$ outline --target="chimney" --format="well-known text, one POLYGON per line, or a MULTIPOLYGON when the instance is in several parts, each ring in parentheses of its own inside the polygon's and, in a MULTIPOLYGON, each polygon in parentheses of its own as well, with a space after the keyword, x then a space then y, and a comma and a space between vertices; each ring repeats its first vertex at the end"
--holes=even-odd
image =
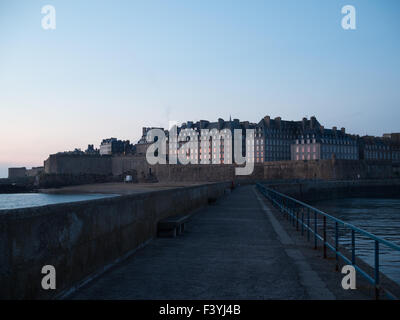
POLYGON ((267 127, 270 127, 270 116, 265 116, 264 119, 265 122, 267 127))
POLYGON ((310 129, 314 129, 316 125, 316 117, 314 116, 313 115, 310 119, 310 129))
POLYGON ((278 128, 280 129, 281 127, 281 117, 276 117, 275 120, 277 123, 278 128))
POLYGON ((207 120, 200 120, 200 129, 205 129, 206 127, 209 123, 207 120))
POLYGON ((307 118, 306 117, 303 117, 302 122, 302 128, 304 132, 306 128, 306 124, 307 118))
POLYGON ((333 128, 332 126, 332 130, 335 132, 336 132, 337 128, 335 125, 333 128))
POLYGON ((345 128, 343 127, 342 126, 341 131, 344 135, 345 133, 345 128))
POLYGON ((321 133, 322 135, 324 132, 324 126, 321 125, 320 127, 321 133))
POLYGON ((221 118, 219 118, 218 121, 218 129, 221 130, 223 128, 224 120, 221 118))

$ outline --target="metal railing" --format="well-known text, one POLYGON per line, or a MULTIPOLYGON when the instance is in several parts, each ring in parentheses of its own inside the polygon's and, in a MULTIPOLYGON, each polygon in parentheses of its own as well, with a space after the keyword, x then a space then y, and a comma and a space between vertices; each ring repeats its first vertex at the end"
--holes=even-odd
MULTIPOLYGON (((324 259, 327 258, 327 247, 334 252, 336 260, 336 268, 338 271, 339 263, 339 258, 343 259, 347 264, 351 264, 365 279, 375 287, 375 294, 377 299, 379 298, 380 284, 380 245, 384 245, 400 253, 400 246, 372 234, 351 224, 347 223, 309 205, 277 191, 269 188, 261 184, 257 183, 257 189, 281 211, 286 214, 288 219, 298 231, 301 227, 301 234, 307 233, 307 238, 308 242, 313 235, 314 247, 316 250, 318 246, 318 241, 322 241, 324 259), (360 234, 369 239, 373 240, 375 244, 374 251, 374 255, 373 276, 356 264, 356 234, 360 234), (341 226, 350 229, 351 233, 351 258, 346 257, 345 252, 341 251, 339 245, 340 236, 339 227, 341 226), (327 221, 334 223, 334 239, 328 239, 327 234, 327 221), (318 234, 318 227, 322 228, 322 234, 318 234), (329 240, 335 243, 329 243, 329 240)), ((386 291, 389 298, 395 299, 395 297, 386 291)))

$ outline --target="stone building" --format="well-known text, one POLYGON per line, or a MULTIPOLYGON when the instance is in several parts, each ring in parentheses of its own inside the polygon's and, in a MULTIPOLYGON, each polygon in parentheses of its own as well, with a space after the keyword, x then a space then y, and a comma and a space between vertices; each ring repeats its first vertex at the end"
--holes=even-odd
MULTIPOLYGON (((290 121, 282 120, 280 116, 273 119, 267 116, 257 123, 251 123, 237 119, 226 121, 220 118, 215 122, 204 120, 195 122, 189 121, 176 128, 177 136, 169 136, 169 132, 165 131, 168 142, 166 151, 169 156, 173 155, 178 156, 178 152, 185 156, 187 161, 194 163, 200 163, 207 158, 214 163, 228 164, 233 162, 232 156, 234 152, 233 136, 235 129, 242 130, 242 153, 247 155, 247 161, 258 163, 274 161, 297 160, 330 159, 334 153, 337 159, 351 159, 355 160, 359 158, 356 138, 346 134, 343 127, 339 132, 335 127, 331 130, 324 129, 315 117, 304 118, 300 121, 290 121), (203 128, 212 132, 215 128, 220 135, 230 133, 231 139, 225 139, 216 136, 215 132, 208 137, 209 146, 204 143, 208 141, 201 141, 192 153, 188 150, 179 149, 196 134, 200 139, 203 128), (245 141, 246 129, 254 129, 254 137, 249 137, 245 141), (218 139, 220 143, 220 149, 218 149, 218 139), (180 139, 179 135, 184 135, 180 139)), ((143 134, 136 147, 138 153, 144 154, 150 143, 146 142, 147 131, 154 128, 143 128, 143 134)))
MULTIPOLYGON (((292 121, 282 120, 280 116, 273 119, 266 116, 257 123, 253 123, 237 119, 226 121, 220 118, 215 122, 201 120, 196 122, 188 121, 176 127, 177 136, 170 136, 168 131, 161 128, 156 128, 164 131, 167 139, 167 157, 182 155, 192 163, 201 163, 206 159, 215 164, 228 164, 233 163, 234 148, 233 137, 235 129, 242 130, 242 155, 246 154, 247 160, 256 163, 293 160, 297 161, 304 160, 336 159, 347 160, 390 160, 400 162, 400 133, 385 134, 384 137, 363 137, 347 134, 345 128, 338 130, 336 126, 331 129, 325 129, 314 116, 309 119, 304 118, 300 121, 292 121), (193 151, 180 149, 181 146, 195 136, 199 136, 199 143, 193 151), (213 128, 217 130, 208 137, 208 141, 200 141, 201 133, 203 129, 213 132, 213 128), (254 129, 254 136, 245 140, 246 129, 254 129), (224 139, 220 136, 215 136, 218 132, 221 136, 229 132, 232 139, 224 139), (218 150, 218 139, 221 145, 218 150)), ((149 130, 155 128, 143 128, 143 134, 136 147, 136 153, 144 155, 150 143, 146 142, 146 135, 149 130)))
POLYGON ((391 133, 389 134, 384 134, 383 137, 390 140, 391 156, 392 162, 396 163, 400 163, 400 133, 391 133))
POLYGON ((18 168, 9 168, 8 171, 8 178, 12 179, 19 178, 30 177, 34 177, 40 174, 44 171, 44 167, 33 167, 30 169, 25 168, 27 167, 20 167, 18 168))
POLYGON ((319 127, 319 123, 314 116, 309 121, 305 118, 301 121, 290 121, 282 120, 280 116, 273 119, 266 115, 257 125, 258 129, 256 133, 256 152, 259 152, 259 158, 265 161, 274 161, 291 160, 291 146, 296 138, 302 133, 308 130, 312 130, 319 127))
POLYGON ((129 140, 123 141, 116 138, 111 138, 107 139, 103 139, 100 146, 100 155, 105 155, 124 154, 128 154, 132 152, 132 150, 133 146, 131 145, 129 140))
POLYGON ((93 144, 89 144, 87 149, 85 150, 85 154, 96 155, 100 154, 100 150, 96 148, 97 149, 95 149, 93 144))
POLYGON ((391 139, 386 137, 363 136, 359 140, 359 149, 360 159, 367 160, 379 160, 390 161, 392 160, 391 147, 391 139))
MULTIPOLYGON (((220 118, 217 122, 210 122, 206 120, 201 120, 195 123, 191 121, 184 123, 176 129, 178 136, 185 129, 192 129, 190 134, 188 130, 188 141, 191 135, 197 134, 200 138, 201 130, 206 129, 211 130, 216 129, 221 134, 226 134, 229 130, 232 140, 227 140, 221 139, 215 136, 210 136, 208 150, 206 145, 200 141, 198 148, 191 155, 188 151, 186 155, 187 160, 196 160, 198 164, 205 159, 209 159, 215 163, 229 164, 233 161, 232 156, 234 153, 233 137, 235 129, 242 130, 242 154, 246 154, 247 160, 256 163, 262 163, 266 161, 278 161, 291 159, 291 145, 300 134, 306 130, 313 130, 318 129, 320 125, 314 116, 309 121, 305 118, 301 121, 285 121, 278 117, 272 120, 269 116, 265 116, 259 123, 251 123, 248 121, 241 121, 237 119, 226 121, 220 118), (254 129, 254 136, 246 138, 246 129, 254 129), (217 140, 220 140, 220 151, 217 150, 217 140)), ((172 150, 172 153, 178 155, 178 152, 186 152, 183 150, 176 150, 187 141, 181 141, 176 137, 169 137, 169 146, 172 150)))
POLYGON ((358 148, 357 137, 345 133, 345 128, 341 128, 340 132, 335 126, 331 129, 326 129, 322 126, 320 126, 314 130, 306 130, 296 139, 294 144, 291 145, 292 160, 308 160, 331 159, 331 158, 347 160, 359 160, 359 152, 358 148))
POLYGON ((170 157, 174 155, 178 156, 178 152, 181 152, 181 157, 186 155, 186 160, 192 163, 201 163, 206 161, 217 164, 229 164, 233 163, 234 146, 233 141, 234 130, 238 129, 242 130, 242 150, 246 150, 246 145, 250 146, 253 142, 249 140, 247 144, 244 138, 246 129, 254 128, 255 124, 251 124, 247 122, 242 123, 237 119, 226 121, 220 118, 215 122, 210 122, 205 120, 201 120, 195 123, 191 121, 184 123, 180 126, 176 127, 176 136, 173 136, 171 131, 169 132, 168 143, 168 152, 170 157), (192 150, 180 150, 181 146, 192 139, 196 140, 196 135, 198 143, 192 150), (208 130, 208 136, 202 135, 203 130, 208 130))
POLYGON ((27 169, 26 172, 26 176, 34 177, 40 175, 43 171, 44 173, 44 167, 42 166, 38 167, 32 167, 31 169, 27 169))
POLYGON ((150 141, 150 143, 146 141, 147 134, 150 130, 157 129, 164 131, 164 133, 167 137, 168 135, 168 131, 163 128, 159 127, 143 127, 142 130, 142 135, 138 142, 133 147, 133 153, 137 155, 145 155, 147 150, 148 146, 152 144, 150 141))
POLYGON ((9 179, 18 178, 26 177, 27 173, 26 167, 20 167, 16 168, 8 168, 8 177, 9 179))

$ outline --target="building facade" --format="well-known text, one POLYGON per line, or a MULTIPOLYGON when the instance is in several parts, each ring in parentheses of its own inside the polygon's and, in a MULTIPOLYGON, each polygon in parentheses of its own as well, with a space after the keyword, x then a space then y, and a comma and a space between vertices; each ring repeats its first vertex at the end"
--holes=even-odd
POLYGON ((262 162, 267 161, 274 161, 291 160, 291 146, 295 140, 299 135, 307 130, 312 130, 319 127, 319 123, 314 116, 309 120, 303 117, 302 121, 290 121, 282 120, 280 116, 273 119, 266 115, 258 124, 259 129, 258 136, 259 141, 256 146, 260 146, 259 151, 259 155, 262 162))
POLYGON ((383 137, 364 136, 359 139, 359 149, 360 159, 367 160, 379 160, 390 161, 392 160, 391 139, 383 137))
POLYGON ((322 126, 319 126, 319 129, 311 130, 299 136, 291 147, 291 160, 310 160, 329 159, 333 158, 345 160, 359 160, 358 139, 356 136, 345 134, 345 127, 338 131, 336 127, 330 129, 326 129, 322 126))
MULTIPOLYGON (((234 146, 233 141, 234 129, 242 130, 242 150, 246 150, 246 142, 243 135, 243 130, 252 126, 248 123, 240 123, 238 119, 226 121, 220 118, 217 122, 210 122, 205 120, 201 120, 196 122, 189 121, 175 128, 177 134, 173 135, 169 130, 168 139, 168 151, 169 157, 174 156, 178 157, 180 152, 180 157, 191 163, 200 163, 229 164, 233 163, 234 146), (198 141, 198 143, 192 144, 192 148, 180 148, 189 141, 198 141)), ((249 138, 248 145, 251 146, 251 141, 249 138)))
MULTIPOLYGON (((246 156, 246 161, 257 163, 294 160, 293 161, 337 159, 344 160, 384 160, 400 162, 400 133, 386 134, 382 137, 361 137, 346 133, 345 127, 338 130, 336 126, 331 129, 325 129, 315 117, 304 118, 300 121, 289 121, 283 120, 279 117, 272 119, 267 115, 257 123, 253 123, 237 119, 226 121, 220 118, 215 122, 210 122, 206 120, 201 120, 196 122, 190 121, 176 127, 176 135, 172 135, 169 131, 162 128, 157 128, 165 131, 167 139, 167 157, 180 157, 187 163, 203 163, 228 164, 233 163, 234 150, 235 146, 233 142, 234 130, 242 130, 242 156, 246 156), (180 148, 197 135, 199 143, 193 148, 180 148), (206 141, 200 139, 204 129, 210 133, 206 141), (254 136, 246 138, 246 129, 254 129, 254 136), (227 133, 230 139, 223 138, 227 133)), ((149 144, 146 140, 146 135, 149 130, 154 128, 143 128, 143 134, 136 147, 136 152, 142 148, 143 155, 149 144)))
POLYGON ((9 179, 18 178, 26 177, 27 175, 27 171, 26 167, 19 167, 17 168, 8 168, 8 177, 9 179))
POLYGON ((396 163, 400 163, 400 133, 392 133, 388 134, 384 134, 383 137, 387 139, 389 139, 390 143, 391 152, 391 156, 392 162, 396 163))
POLYGON ((132 152, 133 146, 131 145, 129 140, 123 141, 116 138, 110 138, 108 139, 103 139, 100 146, 100 152, 99 150, 100 155, 107 155, 124 154, 128 154, 132 152))

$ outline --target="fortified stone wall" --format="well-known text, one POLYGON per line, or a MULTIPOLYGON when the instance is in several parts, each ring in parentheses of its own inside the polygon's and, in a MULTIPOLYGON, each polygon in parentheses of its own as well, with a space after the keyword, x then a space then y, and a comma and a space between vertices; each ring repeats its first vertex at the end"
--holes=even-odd
POLYGON ((34 177, 41 174, 44 170, 44 167, 34 167, 30 169, 27 169, 26 171, 26 175, 29 177, 34 177))
POLYGON ((187 166, 179 165, 157 165, 155 166, 151 166, 152 170, 159 181, 165 182, 168 181, 188 182, 193 181, 229 181, 247 179, 258 180, 263 179, 263 165, 255 165, 252 175, 242 176, 235 175, 235 165, 185 165, 187 166))
POLYGON ((230 181, 234 179, 263 179, 263 164, 256 164, 252 175, 248 176, 235 176, 235 165, 175 165, 171 164, 161 165, 149 165, 144 156, 120 156, 112 158, 112 172, 114 176, 120 176, 126 174, 136 174, 137 181, 146 181, 153 178, 160 182, 166 182, 170 181, 179 182, 185 182, 196 181, 203 182, 226 181, 230 181))
POLYGON ((88 174, 81 174, 77 175, 71 174, 42 174, 37 178, 37 182, 36 184, 38 188, 57 188, 59 187, 70 186, 88 184, 104 183, 109 182, 120 182, 120 180, 110 175, 88 174))
POLYGON ((22 168, 9 168, 8 171, 8 177, 9 179, 22 178, 26 176, 26 171, 27 171, 25 167, 20 167, 22 168))
POLYGON ((107 156, 87 155, 56 154, 50 155, 48 159, 44 162, 45 171, 46 174, 62 174, 77 175, 84 174, 107 175, 112 175, 111 164, 111 157, 107 156))
POLYGON ((294 198, 303 201, 308 202, 349 197, 359 197, 363 198, 368 197, 381 198, 400 198, 400 179, 377 179, 373 180, 365 180, 321 181, 307 181, 295 182, 297 181, 267 184, 269 187, 294 198))
POLYGON ((345 160, 312 160, 310 161, 285 161, 264 163, 264 179, 268 180, 289 179, 311 179, 334 180, 363 179, 374 179, 391 178, 394 176, 392 166, 390 162, 380 161, 367 161, 345 160))
POLYGON ((136 181, 144 181, 149 173, 149 166, 144 156, 114 156, 111 163, 112 167, 112 172, 113 176, 121 176, 125 174, 136 174, 136 181))
POLYGON ((120 180, 127 174, 132 175, 134 181, 143 182, 157 181, 164 182, 173 181, 177 182, 184 181, 221 181, 250 179, 255 180, 305 179, 341 180, 358 179, 368 179, 391 178, 399 176, 399 170, 389 162, 385 161, 328 160, 293 161, 266 162, 262 164, 256 164, 252 176, 235 176, 235 165, 156 165, 150 166, 144 156, 137 155, 133 156, 116 156, 112 157, 102 156, 62 155, 51 155, 45 162, 45 170, 46 174, 69 175, 101 175, 105 176, 112 175, 120 180))
POLYGON ((215 199, 222 196, 229 183, 216 183, 137 194, 96 200, 0 211, 0 299, 43 299, 54 298, 103 268, 107 265, 129 253, 148 240, 156 236, 156 225, 160 219, 184 213, 207 204, 210 199, 215 199), (56 270, 57 290, 42 290, 41 285, 42 276, 41 270, 44 265, 53 265, 56 270))

